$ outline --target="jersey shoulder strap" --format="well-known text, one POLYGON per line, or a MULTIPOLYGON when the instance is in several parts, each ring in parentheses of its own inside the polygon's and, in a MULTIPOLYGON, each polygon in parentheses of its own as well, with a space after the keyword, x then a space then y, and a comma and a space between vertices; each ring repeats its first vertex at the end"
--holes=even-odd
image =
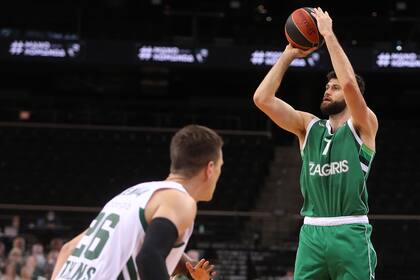
POLYGON ((325 128, 325 120, 322 120, 316 117, 314 117, 314 118, 310 120, 306 128, 306 132, 304 142, 301 149, 301 155, 303 155, 306 145, 306 144, 311 133, 313 127, 316 127, 316 124, 325 128))

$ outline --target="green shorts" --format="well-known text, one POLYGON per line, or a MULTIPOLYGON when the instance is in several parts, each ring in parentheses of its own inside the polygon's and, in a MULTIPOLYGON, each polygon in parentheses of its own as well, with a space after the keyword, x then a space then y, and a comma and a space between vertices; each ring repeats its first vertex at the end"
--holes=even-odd
POLYGON ((376 257, 376 253, 370 240, 372 229, 371 224, 347 224, 335 226, 317 226, 304 224, 301 229, 299 239, 299 245, 295 265, 294 280, 375 280, 376 257))

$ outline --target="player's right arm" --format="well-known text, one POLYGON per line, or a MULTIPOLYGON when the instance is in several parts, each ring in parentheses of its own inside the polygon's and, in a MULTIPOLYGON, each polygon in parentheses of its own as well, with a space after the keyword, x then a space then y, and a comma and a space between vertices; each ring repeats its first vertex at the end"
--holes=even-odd
POLYGON ((259 109, 265 113, 268 117, 280 127, 294 134, 299 138, 301 146, 305 137, 307 125, 311 119, 316 117, 309 113, 296 110, 290 105, 279 98, 278 99, 275 95, 290 64, 295 58, 306 56, 314 50, 312 49, 305 51, 292 47, 290 44, 286 46, 285 50, 260 84, 254 94, 254 102, 259 109))
POLYGON ((169 254, 177 240, 181 239, 188 228, 192 227, 196 214, 197 209, 196 202, 188 195, 177 190, 161 190, 154 194, 150 200, 145 210, 146 219, 149 224, 145 233, 145 237, 140 251, 136 259, 139 274, 141 279, 165 280, 169 280, 169 273, 166 266, 166 258, 169 254))
POLYGON ((62 267, 79 242, 83 237, 84 236, 86 231, 83 232, 68 242, 64 244, 60 251, 55 265, 54 268, 51 279, 54 280, 58 275, 62 267))

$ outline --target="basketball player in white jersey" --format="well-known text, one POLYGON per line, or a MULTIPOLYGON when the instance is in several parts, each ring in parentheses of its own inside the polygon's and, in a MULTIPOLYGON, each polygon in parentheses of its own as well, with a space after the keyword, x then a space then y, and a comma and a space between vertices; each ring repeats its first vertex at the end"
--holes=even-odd
MULTIPOLYGON (((220 175, 223 162, 222 149, 223 142, 220 136, 214 131, 206 127, 195 125, 188 125, 177 132, 171 140, 170 149, 171 166, 169 175, 165 181, 156 181, 139 184, 127 189, 109 201, 91 224, 87 230, 64 245, 60 252, 53 274, 52 279, 61 280, 79 279, 90 280, 124 280, 132 279, 151 280, 168 280, 180 260, 185 258, 184 250, 192 232, 197 209, 197 201, 210 201, 220 175)), ((201 260, 194 268, 189 262, 186 266, 194 280, 209 280, 214 275, 213 268, 205 260, 201 260)))

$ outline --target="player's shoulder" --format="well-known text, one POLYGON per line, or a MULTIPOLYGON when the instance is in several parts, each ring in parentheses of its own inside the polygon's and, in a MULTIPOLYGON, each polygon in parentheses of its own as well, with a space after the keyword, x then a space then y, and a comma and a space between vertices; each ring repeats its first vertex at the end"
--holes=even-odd
POLYGON ((155 217, 166 217, 173 221, 177 225, 190 225, 193 221, 196 215, 197 210, 197 206, 195 201, 186 191, 181 188, 158 188, 153 194, 146 206, 146 218, 149 222, 155 217))
POLYGON ((183 187, 174 187, 174 185, 169 184, 166 186, 172 186, 166 188, 164 187, 157 190, 154 196, 157 197, 160 202, 170 206, 177 207, 181 210, 183 209, 192 210, 196 208, 196 202, 183 187))
POLYGON ((166 189, 162 189, 161 193, 164 197, 165 201, 178 206, 184 206, 183 208, 187 207, 188 208, 194 207, 196 205, 196 201, 186 192, 182 191, 178 189, 170 188, 166 189))
POLYGON ((176 213, 176 219, 180 222, 176 224, 190 225, 194 221, 197 211, 197 204, 195 200, 186 192, 181 191, 177 189, 163 189, 158 192, 160 196, 159 199, 159 208, 164 209, 166 213, 176 213))
POLYGON ((303 127, 305 132, 309 125, 315 121, 320 120, 319 118, 311 113, 303 111, 301 111, 297 110, 297 111, 300 115, 303 122, 303 127))
POLYGON ((318 128, 325 129, 327 126, 327 119, 323 119, 316 116, 312 114, 308 113, 307 114, 305 117, 305 135, 314 128, 318 128))

